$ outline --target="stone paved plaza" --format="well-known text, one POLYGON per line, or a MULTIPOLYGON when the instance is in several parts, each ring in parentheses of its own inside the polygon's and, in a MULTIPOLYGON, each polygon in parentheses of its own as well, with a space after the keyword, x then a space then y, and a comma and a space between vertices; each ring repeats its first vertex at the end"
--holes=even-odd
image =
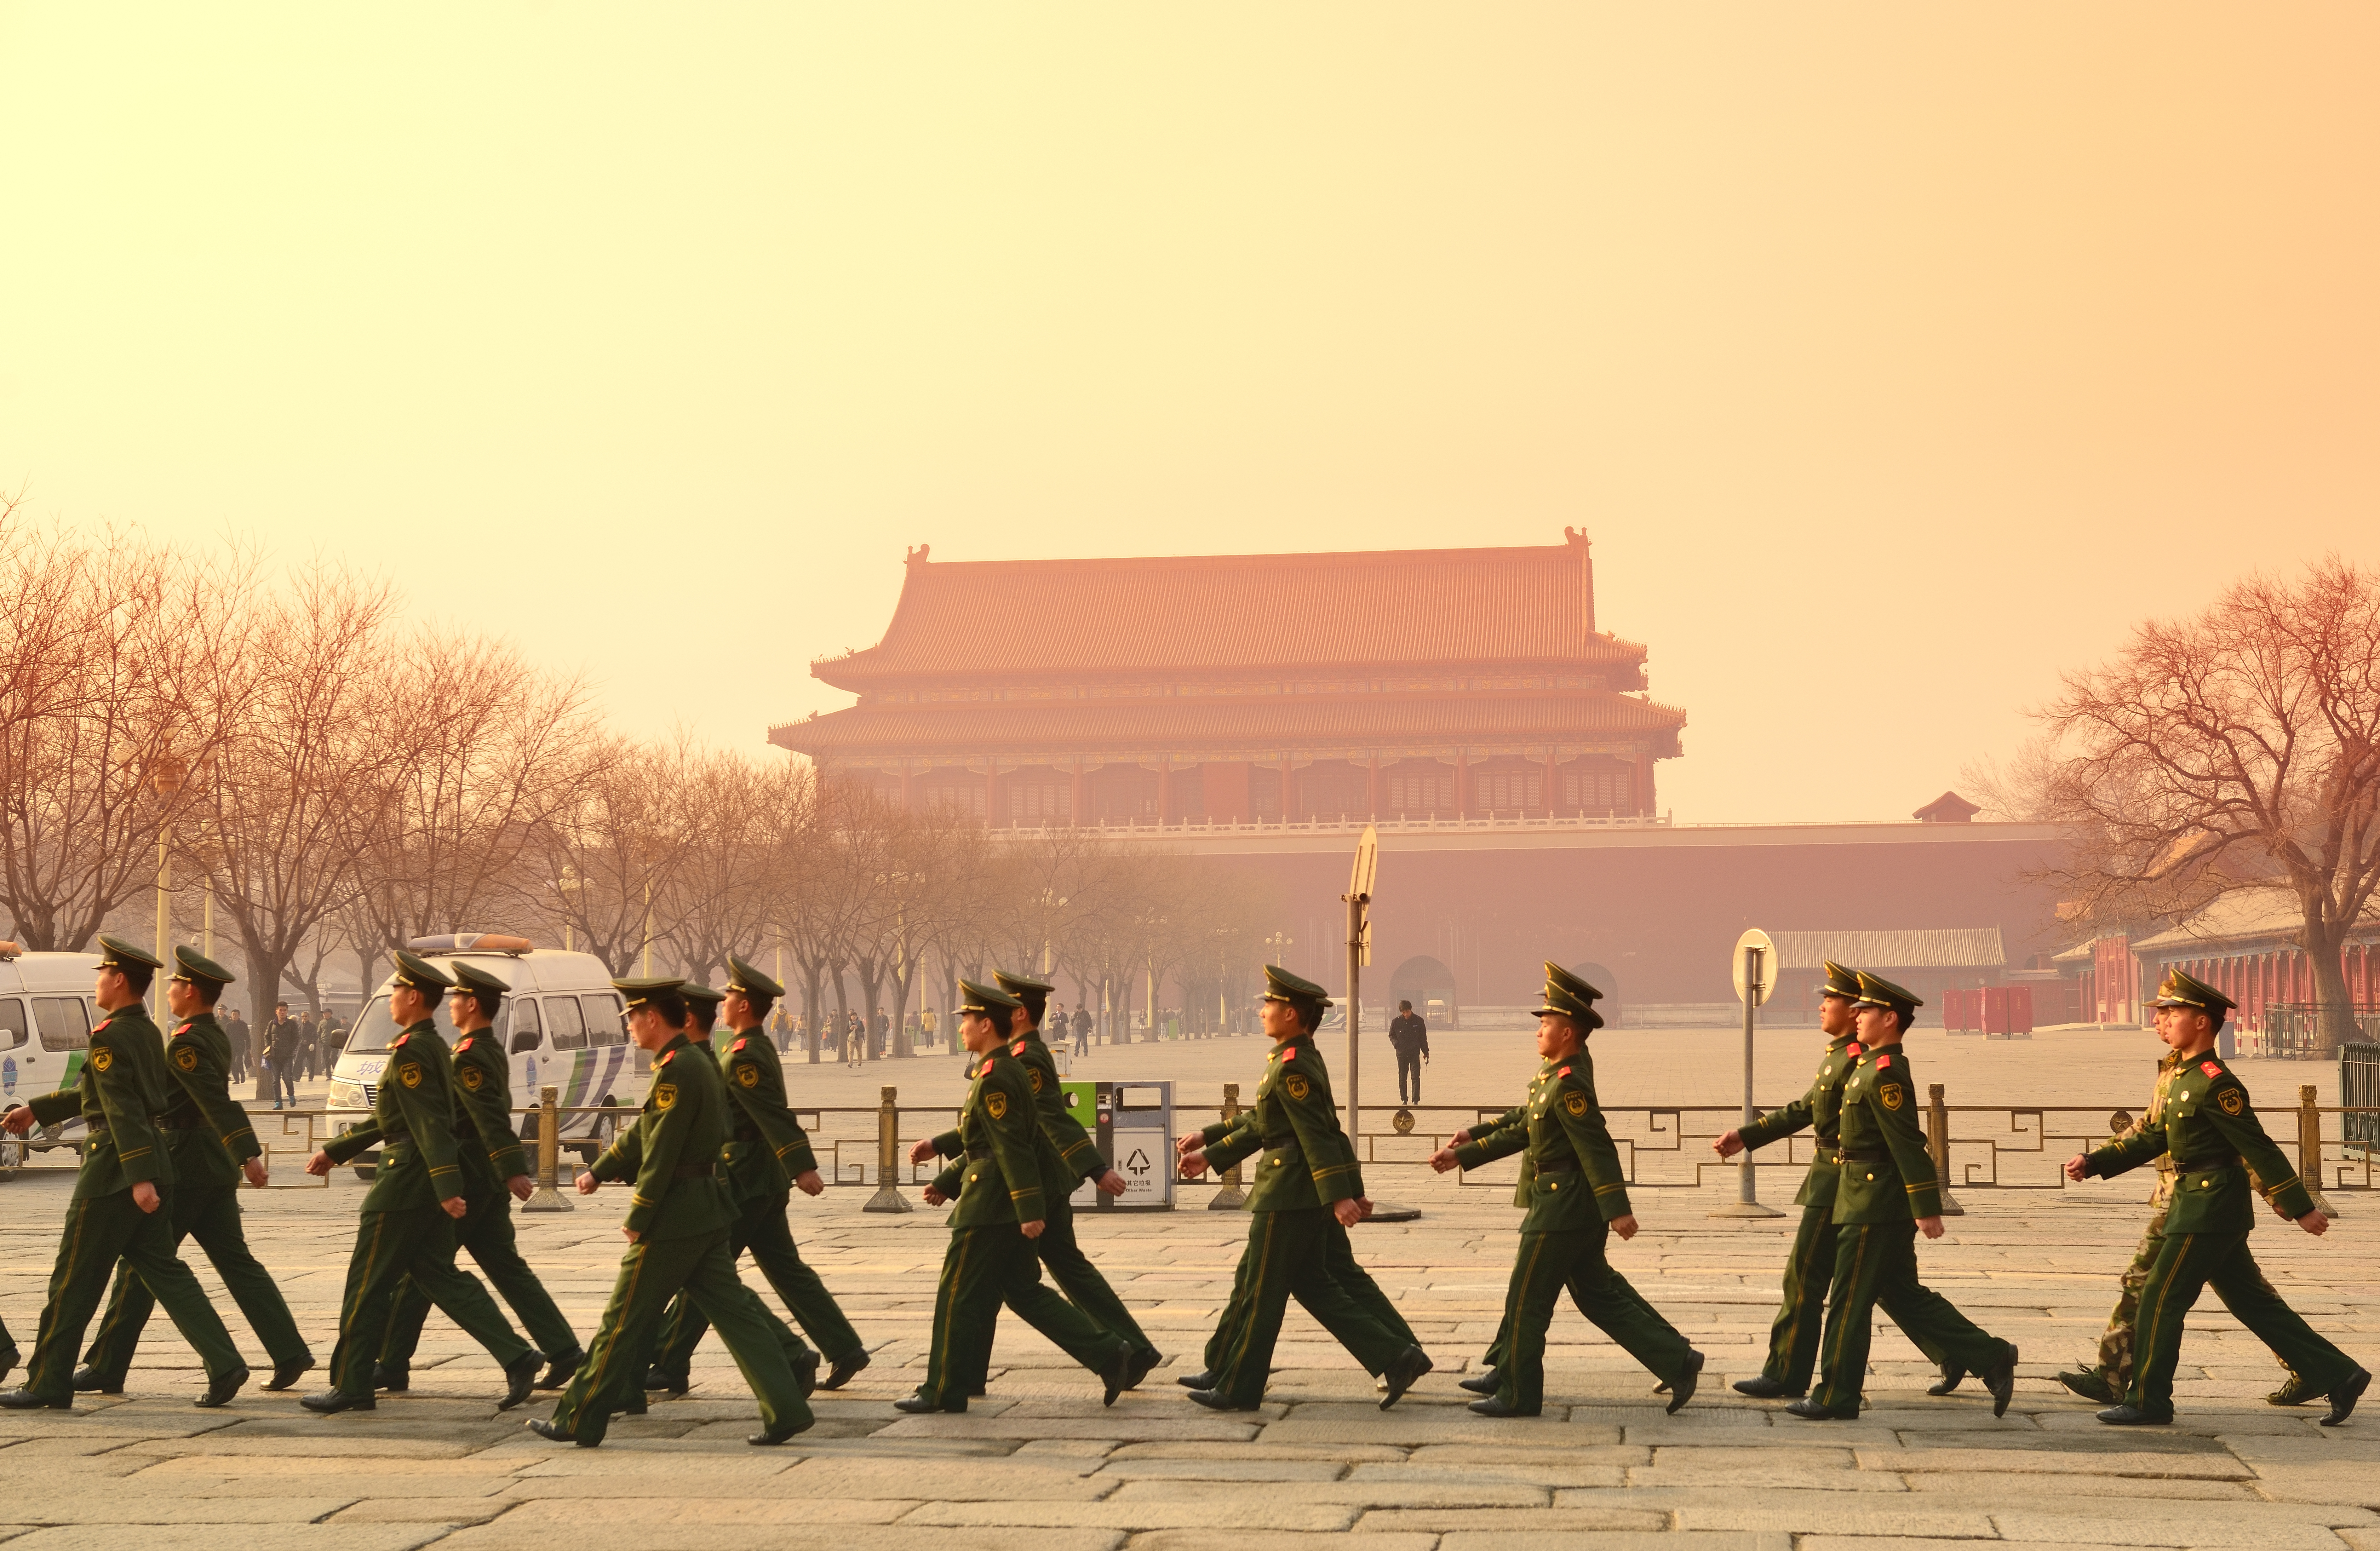
MULTIPOLYGON (((875 1364, 841 1394, 817 1397, 820 1425, 780 1450, 747 1447, 756 1413, 723 1351, 707 1342, 691 1395, 616 1424, 600 1451, 546 1445, 493 1407, 502 1381, 492 1362, 433 1316, 409 1397, 326 1420, 251 1387, 226 1412, 197 1412, 194 1359, 161 1318, 123 1399, 85 1399, 77 1412, 0 1413, 0 1537, 14 1551, 96 1546, 446 1548, 1031 1547, 1316 1546, 1351 1533, 1364 1551, 1636 1545, 1900 1551, 2000 1541, 2036 1545, 2380 1547, 2380 1408, 2336 1432, 2261 1401, 2279 1370, 2212 1300, 2192 1316, 2172 1429, 2110 1432, 2048 1376, 2090 1351, 2141 1221, 2144 1177, 2070 1191, 1966 1191, 1968 1214, 1920 1254, 1927 1280, 2024 1352, 2015 1407, 1997 1422, 1977 1382, 1941 1400, 1922 1393, 1931 1372, 1888 1324, 1879 1327, 1868 1412, 1858 1423, 1804 1424, 1727 1388, 1759 1365, 1791 1219, 1745 1224, 1706 1216, 1731 1191, 1651 1188, 1635 1200, 1645 1229, 1614 1260, 1710 1359, 1699 1397, 1668 1418, 1649 1380, 1565 1306, 1555 1321, 1544 1418, 1495 1424, 1467 1414, 1459 1388, 1495 1328, 1518 1220, 1506 1192, 1381 1169, 1373 1190, 1422 1208, 1418 1222, 1361 1227, 1356 1248, 1415 1326, 1439 1366, 1386 1414, 1363 1374, 1294 1308, 1266 1409, 1245 1416, 1198 1412, 1176 1388, 1225 1296, 1245 1220, 1187 1192, 1177 1213, 1087 1217, 1082 1238, 1172 1361, 1108 1411, 1095 1381, 1013 1320, 1003 1320, 990 1396, 963 1416, 904 1417, 888 1404, 917 1382, 944 1235, 939 1212, 866 1215, 864 1188, 794 1202, 797 1235, 875 1351, 875 1364)), ((2344 1220, 2322 1242, 2272 1221, 2253 1237, 2259 1259, 2300 1311, 2368 1363, 2380 1355, 2380 1281, 2369 1244, 2380 1201, 2343 1194, 2344 1220)), ((326 1359, 361 1184, 343 1171, 327 1186, 247 1194, 252 1237, 326 1359)), ((1922 1076, 1999 1061, 2010 1091, 2121 1104, 2146 1085, 2145 1036, 2095 1036, 1950 1053, 1939 1034, 1912 1043, 1922 1076)), ((520 1217, 523 1245, 575 1326, 590 1332, 616 1265, 625 1192, 612 1188, 565 1215, 520 1217)), ((45 1161, 0 1187, 0 1313, 30 1345, 71 1174, 45 1161)), ((1249 1039, 1094 1052, 1083 1072, 1253 1081, 1262 1047, 1249 1039)), ((1495 1102, 1531 1064, 1513 1036, 1432 1036, 1448 1101, 1495 1102)), ((804 1102, 865 1103, 886 1080, 943 1101, 957 1096, 953 1061, 934 1058, 863 1069, 792 1067, 804 1102)), ((1598 1041, 1608 1088, 1649 1103, 1680 1048, 1718 1060, 1725 1036, 1598 1041)), ((1783 1098, 1815 1039, 1806 1033, 1762 1036, 1779 1050, 1775 1097, 1783 1098)), ((2261 1093, 2320 1071, 2259 1063, 2247 1073, 2261 1093)), ((1681 1101, 1725 1099, 1726 1075, 1681 1092, 1681 1101)), ((1764 1194, 1782 1201, 1784 1174, 1763 1169, 1764 1194)))

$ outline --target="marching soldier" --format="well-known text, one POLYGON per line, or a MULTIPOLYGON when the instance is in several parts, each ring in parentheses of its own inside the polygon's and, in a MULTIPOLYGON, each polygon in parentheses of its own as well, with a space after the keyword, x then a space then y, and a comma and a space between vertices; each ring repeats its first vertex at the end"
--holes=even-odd
POLYGON ((924 1192, 929 1206, 956 1201, 948 1219, 953 1233, 938 1287, 928 1373, 916 1393, 893 1402, 902 1411, 964 1412, 976 1378, 987 1372, 1000 1308, 1003 1303, 1103 1380, 1108 1406, 1136 1375, 1135 1350, 1126 1339, 1107 1330, 1041 1282, 1034 1244, 1049 1222, 1040 1154, 1043 1134, 1026 1066, 1004 1045, 1022 1003, 1003 990, 961 980, 960 1034, 978 1063, 962 1114, 953 1162, 924 1192))
POLYGON ((1652 1311, 1605 1259, 1609 1233, 1628 1240, 1637 1231, 1617 1152, 1599 1109, 1585 1040, 1603 1022, 1591 1005, 1601 992, 1549 962, 1536 1041, 1543 1066, 1518 1117, 1490 1129, 1485 1137, 1443 1148, 1429 1160, 1438 1171, 1475 1168, 1515 1152, 1524 1152, 1517 1203, 1527 1208, 1504 1312, 1505 1334, 1495 1392, 1471 1403, 1470 1411, 1490 1417, 1536 1416, 1542 1412, 1544 1345, 1556 1303, 1567 1285, 1588 1316, 1648 1368, 1671 1392, 1667 1410, 1673 1414, 1694 1397, 1705 1360, 1668 1321, 1652 1311))
POLYGON ((458 1157, 452 1059, 431 1016, 436 998, 452 984, 435 966, 408 951, 398 951, 388 998, 388 1014, 404 1030, 391 1041, 370 1120, 333 1139, 309 1159, 309 1173, 324 1175, 379 1144, 381 1150, 371 1186, 363 1203, 343 1296, 340 1333, 332 1362, 332 1389, 304 1398, 300 1404, 322 1414, 375 1409, 374 1371, 401 1282, 409 1282, 489 1351, 504 1369, 508 1386, 498 1410, 509 1410, 528 1398, 541 1358, 515 1333, 479 1279, 455 1267, 455 1227, 469 1214, 468 1178, 458 1157))
POLYGON ((2270 1347, 2300 1381, 2303 1400, 2327 1397, 2332 1404, 2321 1424, 2334 1427, 2348 1420, 2372 1375, 2304 1323, 2264 1278, 2247 1245, 2254 1214, 2249 1171, 2266 1182, 2261 1193, 2278 1214, 2317 1237, 2328 1223, 2253 1112, 2246 1087, 2214 1051, 2216 1030, 2234 1005, 2228 997, 2176 969, 2161 984, 2155 1002, 2157 1033, 2180 1060, 2159 1118, 2066 1164, 2068 1178, 2112 1177, 2165 1155, 2174 1162, 2174 1187, 2152 1262, 2140 1291, 2139 1351, 2122 1402, 2097 1412, 2098 1421, 2112 1425, 2166 1425, 2173 1419, 2172 1386, 2186 1314, 2208 1284, 2239 1319, 2270 1347))
MULTIPOLYGON (((1218 1411, 1253 1410, 1259 1406, 1288 1299, 1294 1295, 1310 1307, 1342 1291, 1328 1272, 1351 1226, 1362 1218, 1360 1176, 1354 1149, 1340 1123, 1325 1065, 1311 1036, 1331 1001, 1322 987, 1269 965, 1262 1014, 1266 1032, 1277 1042, 1251 1113, 1221 1139, 1182 1155, 1182 1172, 1191 1178, 1262 1150, 1265 1157, 1247 1201, 1252 1226, 1239 1277, 1247 1290, 1235 1339, 1208 1368, 1212 1387, 1189 1391, 1192 1401, 1218 1411)), ((1331 1332, 1368 1371, 1387 1380, 1382 1410, 1395 1403, 1433 1364, 1420 1347, 1358 1306, 1344 1308, 1331 1332)))
MULTIPOLYGON (((458 1248, 468 1251, 494 1291, 513 1311, 549 1365, 534 1387, 558 1390, 585 1357, 574 1332, 518 1250, 510 1200, 528 1200, 535 1191, 523 1145, 513 1125, 508 1058, 493 1027, 493 1016, 511 987, 487 971, 466 962, 456 962, 448 1009, 459 1036, 451 1055, 455 1116, 453 1130, 467 1209, 455 1230, 458 1248)), ((431 1305, 430 1299, 408 1278, 399 1284, 374 1375, 377 1389, 402 1393, 409 1388, 409 1365, 431 1305)))
MULTIPOLYGON (((1860 994, 1856 973, 1828 960, 1819 1004, 1819 1024, 1829 1041, 1806 1096, 1714 1141, 1714 1150, 1724 1159, 1812 1127, 1817 1133, 1812 1161, 1795 1202, 1804 1209, 1785 1268, 1782 1303, 1773 1325, 1767 1359, 1760 1375, 1734 1382, 1737 1391, 1763 1400, 1805 1396, 1815 1365, 1828 1286, 1832 1280, 1837 1254, 1833 1209, 1843 1170, 1839 1156, 1844 1087, 1864 1050, 1856 1036, 1853 1006, 1860 994)), ((1942 1359, 1910 1329, 1894 1308, 1898 1291, 1888 1288, 1882 1297, 1887 1313, 1942 1370, 1942 1379, 1927 1390, 1932 1395, 1948 1395, 1964 1379, 1967 1371, 1942 1359)))
POLYGON ((1857 1043, 1864 1048, 1843 1087, 1839 1154, 1841 1177, 1835 1202, 1836 1257, 1831 1301, 1823 1329, 1817 1388, 1785 1409, 1801 1419, 1858 1419, 1876 1303, 1889 1299, 1893 1321, 1913 1342, 1946 1363, 1985 1375, 1997 1416, 2003 1415, 2012 1394, 2018 1351, 2014 1344, 1988 1335, 1917 1278, 1914 1237, 1938 1238, 1942 1232, 1937 1177, 1917 1117, 1916 1089, 1901 1038, 1922 1000, 1888 979, 1857 971, 1857 1043))
MULTIPOLYGON (((223 966, 188 947, 176 949, 176 970, 166 986, 166 1002, 176 1024, 165 1050, 165 1070, 173 1085, 173 1102, 157 1120, 174 1170, 172 1238, 176 1248, 194 1236, 272 1360, 274 1372, 267 1390, 285 1390, 315 1363, 275 1283, 247 1245, 237 1191, 242 1177, 260 1189, 268 1181, 261 1147, 241 1105, 229 1097, 231 1047, 212 1011, 232 975, 223 966)), ((119 1266, 109 1304, 74 1382, 77 1390, 120 1393, 154 1301, 128 1260, 119 1266)))
MULTIPOLYGON (((831 1372, 815 1387, 837 1390, 871 1362, 869 1353, 815 1270, 802 1260, 786 1218, 792 1188, 815 1198, 825 1187, 807 1133, 788 1108, 780 1054, 765 1032, 765 1019, 784 990, 781 984, 732 953, 722 1011, 732 1036, 719 1056, 733 1128, 724 1160, 739 1213, 729 1232, 731 1254, 747 1251, 802 1328, 825 1354, 831 1372)), ((709 1325, 682 1291, 663 1324, 664 1340, 645 1384, 681 1394, 688 1386, 690 1357, 709 1325)))
POLYGON ((173 1102, 162 1036, 141 1004, 160 961, 118 939, 103 936, 93 1000, 106 1016, 91 1033, 78 1086, 41 1095, 6 1113, 5 1125, 18 1134, 80 1114, 89 1133, 24 1386, 0 1396, 0 1408, 72 1410, 74 1353, 119 1260, 129 1265, 203 1361, 209 1387, 195 1404, 207 1409, 225 1406, 250 1374, 188 1266, 176 1257, 172 1210, 174 1167, 153 1119, 173 1102))
POLYGON ((737 1213, 717 1165, 732 1131, 726 1092, 715 1061, 692 1050, 681 979, 650 978, 612 982, 625 995, 630 1036, 653 1057, 651 1082, 637 1126, 623 1133, 576 1184, 581 1194, 591 1194, 608 1179, 635 1181, 622 1231, 631 1242, 586 1360, 572 1378, 551 1418, 528 1424, 539 1436, 591 1448, 601 1444, 613 1413, 642 1400, 641 1373, 670 1297, 684 1289, 721 1336, 759 1401, 763 1430, 747 1437, 755 1446, 776 1446, 814 1424, 801 1384, 765 1308, 737 1275, 729 1233, 737 1213))

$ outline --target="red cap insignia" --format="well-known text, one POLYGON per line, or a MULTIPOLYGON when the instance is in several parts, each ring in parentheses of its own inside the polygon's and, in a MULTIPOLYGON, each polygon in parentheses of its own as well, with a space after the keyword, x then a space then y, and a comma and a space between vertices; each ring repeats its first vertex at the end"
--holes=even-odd
POLYGON ((2219 1075, 2221 1071, 2220 1067, 2213 1060, 2202 1061, 2202 1070, 2205 1075, 2212 1077, 2219 1075))
POLYGON ((1570 1075, 1572 1072, 1572 1068, 1567 1065, 1558 1070, 1557 1077, 1566 1077, 1570 1075))
POLYGON ((1876 1065, 1878 1070, 1888 1069, 1891 1063, 1891 1058, 1889 1053, 1879 1057, 1876 1065))

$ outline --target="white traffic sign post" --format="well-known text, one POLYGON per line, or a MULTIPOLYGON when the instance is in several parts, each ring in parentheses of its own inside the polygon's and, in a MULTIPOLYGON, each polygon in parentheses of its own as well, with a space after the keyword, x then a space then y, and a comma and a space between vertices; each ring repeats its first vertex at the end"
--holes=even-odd
MULTIPOLYGON (((1368 909, 1376 880, 1378 846, 1377 827, 1367 824, 1355 853, 1348 893, 1343 897, 1348 908, 1346 994, 1347 1064, 1346 1129, 1351 1147, 1360 1149, 1359 1101, 1361 997, 1361 970, 1371 962, 1371 936, 1368 909)), ((1420 1215, 1415 1208, 1395 1206, 1375 1199, 1370 1221, 1411 1221, 1420 1215)))
MULTIPOLYGON (((1754 1076, 1755 1012, 1775 989, 1779 976, 1778 954, 1767 934, 1756 928, 1745 931, 1735 945, 1731 973, 1735 990, 1743 1007, 1743 1095, 1742 1122, 1748 1127, 1756 1118, 1754 1101, 1754 1076)), ((1738 1202, 1714 1210, 1710 1216, 1744 1218, 1776 1218, 1784 1214, 1758 1203, 1753 1152, 1746 1148, 1740 1168, 1740 1194, 1738 1202)))

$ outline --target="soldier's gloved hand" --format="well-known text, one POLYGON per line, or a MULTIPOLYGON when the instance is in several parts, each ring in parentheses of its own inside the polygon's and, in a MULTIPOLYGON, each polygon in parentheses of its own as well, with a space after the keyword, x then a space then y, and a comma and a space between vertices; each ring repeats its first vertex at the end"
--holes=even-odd
POLYGON ((1036 1240, 1042 1235, 1046 1225, 1044 1219, 1035 1219, 1020 1224, 1020 1232, 1029 1240, 1036 1240))
POLYGON ((442 1200, 440 1206, 451 1218, 459 1219, 466 1215, 468 1208, 465 1199, 459 1195, 442 1200))
POLYGON ((1332 1208, 1335 1217, 1342 1226, 1352 1227, 1361 1220, 1363 1214, 1361 1206, 1353 1197, 1335 1202, 1332 1208))
POLYGON ((1943 1235, 1944 1226, 1940 1216, 1918 1218, 1918 1228, 1923 1235, 1929 1240, 1937 1239, 1943 1235))
POLYGON ((1712 1145, 1715 1152, 1721 1158, 1730 1157, 1744 1150, 1745 1146, 1739 1130, 1730 1130, 1714 1140, 1712 1145))
POLYGON ((306 1169, 310 1176, 321 1177, 326 1175, 335 1164, 327 1151, 319 1150, 309 1158, 306 1169))
POLYGON ((816 1196, 821 1194, 824 1184, 820 1172, 814 1169, 803 1172, 795 1179, 794 1184, 807 1195, 816 1196))
POLYGON ((1638 1223, 1633 1214, 1624 1214, 1618 1218, 1611 1219, 1608 1226, 1612 1233, 1624 1241, 1633 1238, 1638 1230, 1638 1223))
POLYGON ((516 1198, 524 1202, 529 1200, 533 1194, 535 1189, 533 1181, 527 1175, 513 1176, 507 1182, 507 1188, 516 1198))
POLYGON ((1460 1167, 1456 1157, 1456 1145, 1451 1145, 1432 1154, 1427 1161, 1435 1171, 1441 1173, 1452 1170, 1460 1167))
POLYGON ((2326 1231, 2328 1220, 2325 1213, 2314 1209, 2296 1220, 2304 1230, 2318 1237, 2326 1231))
POLYGON ((1119 1198, 1127 1190, 1127 1182, 1118 1171, 1111 1168, 1096 1179, 1097 1188, 1105 1194, 1119 1198))
POLYGON ((245 1160, 242 1166, 244 1175, 249 1185, 258 1188, 265 1188, 269 1178, 268 1168, 261 1156, 245 1160))
MULTIPOLYGON (((132 1199, 140 1211, 146 1214, 154 1214, 161 1203, 159 1194, 153 1183, 146 1180, 134 1183, 131 1189, 132 1199)), ((2318 1232, 2322 1230, 2318 1228, 2312 1230, 2318 1232)))
POLYGON ((2063 1167, 2063 1170, 2067 1179, 2075 1182, 2081 1182, 2086 1178, 2087 1163, 2087 1155, 2078 1154, 2067 1161, 2063 1167))
POLYGON ((917 1142, 911 1150, 909 1159, 912 1164, 923 1164, 939 1156, 931 1139, 917 1142))
POLYGON ((575 1186, 581 1194, 592 1194, 599 1189, 601 1181, 590 1171, 582 1171, 576 1177, 575 1186))

